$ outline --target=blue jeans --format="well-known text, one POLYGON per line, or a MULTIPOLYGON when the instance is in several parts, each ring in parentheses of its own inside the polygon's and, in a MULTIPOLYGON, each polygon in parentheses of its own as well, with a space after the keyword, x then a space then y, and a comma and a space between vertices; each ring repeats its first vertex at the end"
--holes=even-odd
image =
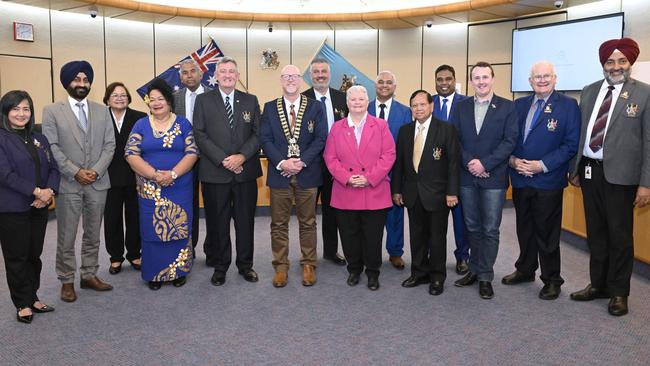
POLYGON ((463 206, 464 221, 466 225, 471 251, 469 265, 469 271, 477 276, 479 281, 492 281, 494 277, 493 266, 497 257, 499 242, 499 229, 502 217, 502 211, 505 200, 505 189, 486 189, 475 186, 461 186, 461 199, 463 206))
POLYGON ((452 216, 453 220, 453 228, 456 246, 456 250, 453 251, 457 261, 463 260, 467 261, 470 256, 469 252, 470 250, 470 246, 467 237, 467 233, 466 226, 464 222, 462 203, 460 200, 458 204, 451 209, 452 216))
POLYGON ((400 257, 403 255, 404 239, 404 207, 393 204, 392 208, 389 209, 388 212, 385 225, 387 234, 386 243, 386 249, 389 255, 400 257))

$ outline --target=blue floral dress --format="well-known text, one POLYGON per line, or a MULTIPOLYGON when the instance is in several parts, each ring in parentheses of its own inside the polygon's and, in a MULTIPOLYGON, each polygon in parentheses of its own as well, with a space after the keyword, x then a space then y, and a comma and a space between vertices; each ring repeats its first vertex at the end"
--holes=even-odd
MULTIPOLYGON (((193 185, 192 170, 174 180, 174 184, 164 187, 149 179, 136 174, 137 188, 139 201, 140 228, 142 244, 142 259, 141 276, 146 281, 170 281, 185 276, 190 272, 193 263, 191 237, 193 185)), ((125 149, 125 156, 138 155, 154 168, 160 170, 170 170, 187 154, 199 154, 195 143, 191 125, 188 120, 180 116, 172 116, 175 120, 167 131, 154 131, 149 117, 145 117, 137 121, 133 128, 125 149)))

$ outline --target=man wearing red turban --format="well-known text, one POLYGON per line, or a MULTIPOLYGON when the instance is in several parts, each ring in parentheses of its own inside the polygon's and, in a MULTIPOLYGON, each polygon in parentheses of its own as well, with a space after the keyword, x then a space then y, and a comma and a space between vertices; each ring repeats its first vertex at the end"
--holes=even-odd
POLYGON ((627 38, 608 40, 600 46, 599 56, 605 78, 583 88, 580 100, 582 119, 581 137, 577 157, 572 167, 571 183, 582 188, 587 230, 587 241, 590 252, 590 284, 584 289, 571 294, 571 299, 578 301, 587 301, 599 298, 610 298, 608 310, 611 315, 620 316, 628 313, 628 299, 634 258, 633 235, 633 207, 642 207, 650 203, 650 143, 650 90, 650 85, 631 79, 631 68, 639 54, 639 46, 634 40, 627 38))

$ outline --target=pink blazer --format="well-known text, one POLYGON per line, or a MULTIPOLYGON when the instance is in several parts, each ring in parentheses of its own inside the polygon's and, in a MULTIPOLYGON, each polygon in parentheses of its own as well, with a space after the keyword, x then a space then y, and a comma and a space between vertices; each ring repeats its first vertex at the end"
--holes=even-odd
POLYGON ((392 207, 389 174, 396 157, 395 144, 387 123, 383 120, 368 114, 366 120, 358 149, 353 129, 348 126, 347 119, 338 120, 332 127, 327 138, 324 154, 324 160, 334 179, 332 191, 331 206, 339 209, 354 210, 374 210, 392 207), (352 175, 364 175, 370 184, 363 188, 354 188, 346 184, 352 175))

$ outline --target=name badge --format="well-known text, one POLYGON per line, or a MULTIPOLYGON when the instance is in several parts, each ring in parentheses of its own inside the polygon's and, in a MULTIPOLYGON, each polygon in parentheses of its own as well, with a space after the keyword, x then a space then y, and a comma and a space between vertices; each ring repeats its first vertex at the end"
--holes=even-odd
POLYGON ((590 165, 586 165, 585 167, 585 171, 584 175, 585 179, 589 179, 588 180, 592 179, 592 167, 590 165))

